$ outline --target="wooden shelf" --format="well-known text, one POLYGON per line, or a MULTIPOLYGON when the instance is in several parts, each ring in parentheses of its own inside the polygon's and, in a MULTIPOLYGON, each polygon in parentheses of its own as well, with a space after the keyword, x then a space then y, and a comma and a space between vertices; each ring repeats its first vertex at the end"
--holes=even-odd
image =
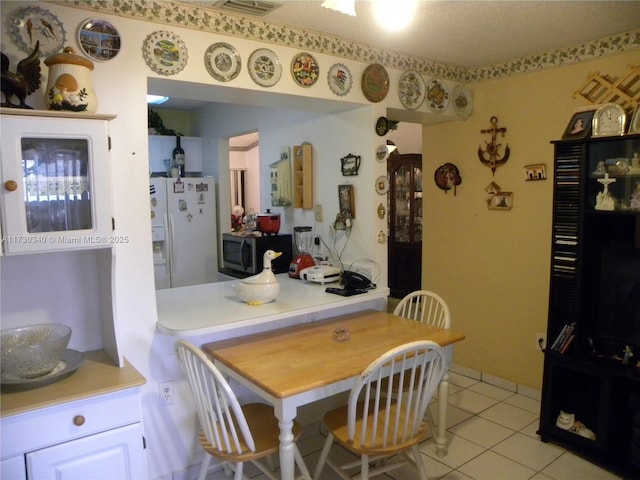
POLYGON ((294 199, 293 204, 294 208, 313 209, 313 174, 312 151, 312 144, 306 143, 302 145, 293 147, 294 192, 294 199))

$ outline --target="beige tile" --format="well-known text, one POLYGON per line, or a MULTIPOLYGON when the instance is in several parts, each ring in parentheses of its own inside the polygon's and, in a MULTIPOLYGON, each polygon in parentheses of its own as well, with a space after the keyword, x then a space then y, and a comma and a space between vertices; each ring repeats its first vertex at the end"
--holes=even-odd
POLYGON ((541 473, 558 480, 582 480, 586 479, 593 480, 622 480, 620 477, 589 462, 569 452, 566 452, 548 466, 543 469, 541 473))
POLYGON ((511 405, 515 406, 539 415, 540 411, 541 401, 521 394, 515 394, 505 399, 504 402, 511 405))
POLYGON ((448 452, 444 457, 438 457, 436 451, 435 444, 431 441, 423 442, 420 446, 421 451, 430 457, 452 468, 456 468, 481 454, 486 449, 470 441, 456 435, 448 434, 447 437, 448 452))
POLYGON ((503 401, 510 397, 514 395, 514 392, 483 382, 479 382, 469 387, 469 390, 486 396, 494 399, 503 401))
POLYGON ((504 426, 513 430, 519 430, 528 425, 538 417, 538 415, 514 406, 503 403, 499 403, 479 413, 479 416, 504 426))
POLYGON ((490 451, 486 452, 458 468, 458 470, 476 480, 496 480, 500 479, 509 480, 527 480, 536 473, 535 471, 507 458, 490 451))
POLYGON ((475 414, 485 410, 498 403, 496 399, 484 396, 469 390, 465 389, 449 396, 449 404, 475 414))
POLYGON ((493 447, 491 450, 537 471, 541 470, 564 453, 564 450, 549 443, 545 443, 527 436, 520 433, 519 432, 493 447))
POLYGON ((463 422, 449 429, 454 435, 459 436, 485 448, 490 448, 504 440, 515 433, 514 430, 509 429, 488 420, 475 416, 470 419, 463 422))

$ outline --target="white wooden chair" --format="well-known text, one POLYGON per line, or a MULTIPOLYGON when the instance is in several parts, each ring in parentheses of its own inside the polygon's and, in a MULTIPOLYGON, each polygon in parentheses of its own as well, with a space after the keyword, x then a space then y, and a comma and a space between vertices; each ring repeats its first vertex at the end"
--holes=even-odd
POLYGON ((426 470, 418 447, 420 442, 426 438, 428 424, 424 419, 429 403, 445 370, 445 360, 442 348, 432 341, 416 341, 394 348, 371 363, 361 374, 351 389, 348 404, 325 414, 323 421, 329 432, 314 473, 314 480, 318 480, 326 463, 344 480, 357 478, 364 480, 400 467, 409 463, 417 469, 420 480, 428 480, 426 470), (359 461, 340 465, 328 457, 334 442, 360 457, 359 461), (352 475, 350 469, 360 466, 359 473, 352 475), (383 462, 378 461, 391 456, 395 457, 383 462))
POLYGON ((446 329, 450 329, 451 318, 449 309, 446 303, 440 296, 433 292, 426 290, 418 290, 403 297, 394 310, 392 314, 442 328, 446 329))
MULTIPOLYGON (((184 340, 178 340, 175 344, 175 349, 178 360, 187 377, 193 395, 200 427, 199 441, 206 453, 197 480, 205 480, 212 456, 225 463, 225 469, 230 468, 235 472, 234 480, 247 479, 243 474, 243 462, 251 462, 272 480, 280 480, 262 459, 278 452, 280 431, 272 406, 256 403, 241 406, 226 380, 217 368, 201 349, 184 340)), ((304 479, 311 480, 310 474, 296 445, 294 444, 295 461, 304 479)), ((293 433, 295 442, 300 437, 302 430, 299 424, 294 422, 293 433)))
MULTIPOLYGON (((429 290, 418 290, 408 294, 399 301, 392 314, 445 329, 450 329, 451 321, 451 317, 449 307, 441 296, 429 290)), ((447 365, 451 363, 453 355, 453 346, 444 347, 445 356, 447 365)), ((447 394, 438 399, 438 409, 446 409, 448 404, 447 394)), ((433 416, 429 410, 427 410, 427 419, 432 429, 436 428, 433 416)), ((448 383, 449 375, 447 370, 444 375, 443 380, 448 383)), ((437 418, 444 418, 441 414, 437 418)))

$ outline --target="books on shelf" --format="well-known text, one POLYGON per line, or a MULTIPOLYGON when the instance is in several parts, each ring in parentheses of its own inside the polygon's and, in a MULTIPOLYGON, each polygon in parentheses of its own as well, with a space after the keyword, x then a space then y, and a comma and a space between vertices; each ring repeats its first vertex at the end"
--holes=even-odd
POLYGON ((573 332, 575 327, 575 323, 565 324, 565 325, 551 346, 551 350, 561 353, 565 353, 574 340, 576 335, 573 332))

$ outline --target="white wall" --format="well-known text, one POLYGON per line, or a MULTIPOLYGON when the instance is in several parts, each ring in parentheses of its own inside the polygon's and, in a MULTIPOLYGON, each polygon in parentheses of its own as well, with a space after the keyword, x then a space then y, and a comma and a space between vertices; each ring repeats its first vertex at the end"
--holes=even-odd
MULTIPOLYGON (((331 243, 328 229, 337 211, 337 184, 348 183, 354 184, 357 213, 351 238, 344 252, 344 259, 371 258, 385 267, 387 246, 376 242, 378 231, 386 231, 386 220, 377 219, 377 204, 385 199, 374 194, 374 180, 385 173, 385 165, 375 161, 375 148, 386 139, 374 134, 375 120, 390 108, 401 108, 397 95, 392 91, 384 102, 371 104, 365 100, 358 86, 365 64, 339 59, 350 67, 354 78, 354 87, 348 101, 332 94, 323 78, 312 88, 303 89, 295 85, 286 67, 296 51, 287 47, 271 46, 282 57, 285 67, 281 82, 267 90, 253 84, 244 68, 240 76, 228 85, 220 85, 209 76, 202 61, 204 50, 215 41, 231 41, 246 61, 252 51, 264 45, 241 38, 233 38, 100 13, 101 18, 115 25, 123 37, 122 50, 109 62, 96 62, 92 77, 98 100, 98 113, 116 114, 117 118, 109 123, 112 141, 111 164, 113 175, 113 212, 116 223, 115 235, 128 236, 129 243, 115 245, 116 261, 115 295, 121 347, 125 356, 147 379, 142 395, 149 475, 151 479, 165 479, 199 461, 201 453, 195 442, 195 420, 185 391, 178 388, 175 406, 158 406, 158 383, 182 378, 173 353, 174 338, 159 334, 156 329, 156 314, 150 228, 148 180, 147 109, 145 98, 148 88, 148 79, 165 80, 145 64, 141 51, 145 38, 154 31, 170 29, 184 41, 189 50, 189 61, 184 70, 172 77, 186 90, 203 91, 215 101, 281 107, 269 113, 257 107, 225 107, 224 116, 207 110, 198 114, 209 122, 198 127, 208 132, 193 130, 191 135, 203 137, 203 152, 209 146, 214 153, 208 172, 218 177, 228 164, 228 155, 219 139, 252 129, 260 130, 260 158, 275 159, 281 146, 311 142, 314 147, 314 186, 317 202, 324 206, 324 221, 314 224, 312 211, 285 209, 283 227, 290 231, 293 225, 316 224, 316 232, 331 243), (340 174, 340 158, 349 153, 363 156, 360 175, 348 179, 340 174), (326 99, 331 107, 322 106, 326 99)), ((61 20, 67 32, 67 43, 80 51, 74 36, 79 24, 96 13, 54 3, 2 1, 3 19, 15 8, 36 5, 51 12, 61 20)), ((8 29, 2 29, 0 50, 9 56, 12 70, 26 54, 18 50, 9 37, 8 29)), ((27 103, 37 108, 43 108, 42 91, 29 96, 27 103)), ((1 288, 8 296, 21 284, 6 278, 1 288)), ((328 68, 336 59, 318 53, 321 69, 328 68)), ((66 263, 58 275, 76 275, 80 269, 66 263)), ((396 85, 401 72, 390 69, 391 84, 396 85)), ((228 186, 219 190, 219 199, 229 199, 228 186)), ((43 65, 42 86, 47 84, 47 67, 43 65)), ((21 320, 29 324, 30 318, 26 307, 21 320)), ((46 265, 42 265, 42 275, 53 276, 46 265)), ((227 231, 229 218, 225 215, 220 221, 227 231)), ((262 202, 266 204, 268 189, 262 188, 262 202)), ((15 260, 1 259, 0 266, 4 267, 15 260)), ((386 284, 385 272, 377 283, 386 284)), ((339 237, 336 243, 340 248, 345 239, 339 237)), ((66 308, 73 309, 75 304, 69 300, 66 308)))

